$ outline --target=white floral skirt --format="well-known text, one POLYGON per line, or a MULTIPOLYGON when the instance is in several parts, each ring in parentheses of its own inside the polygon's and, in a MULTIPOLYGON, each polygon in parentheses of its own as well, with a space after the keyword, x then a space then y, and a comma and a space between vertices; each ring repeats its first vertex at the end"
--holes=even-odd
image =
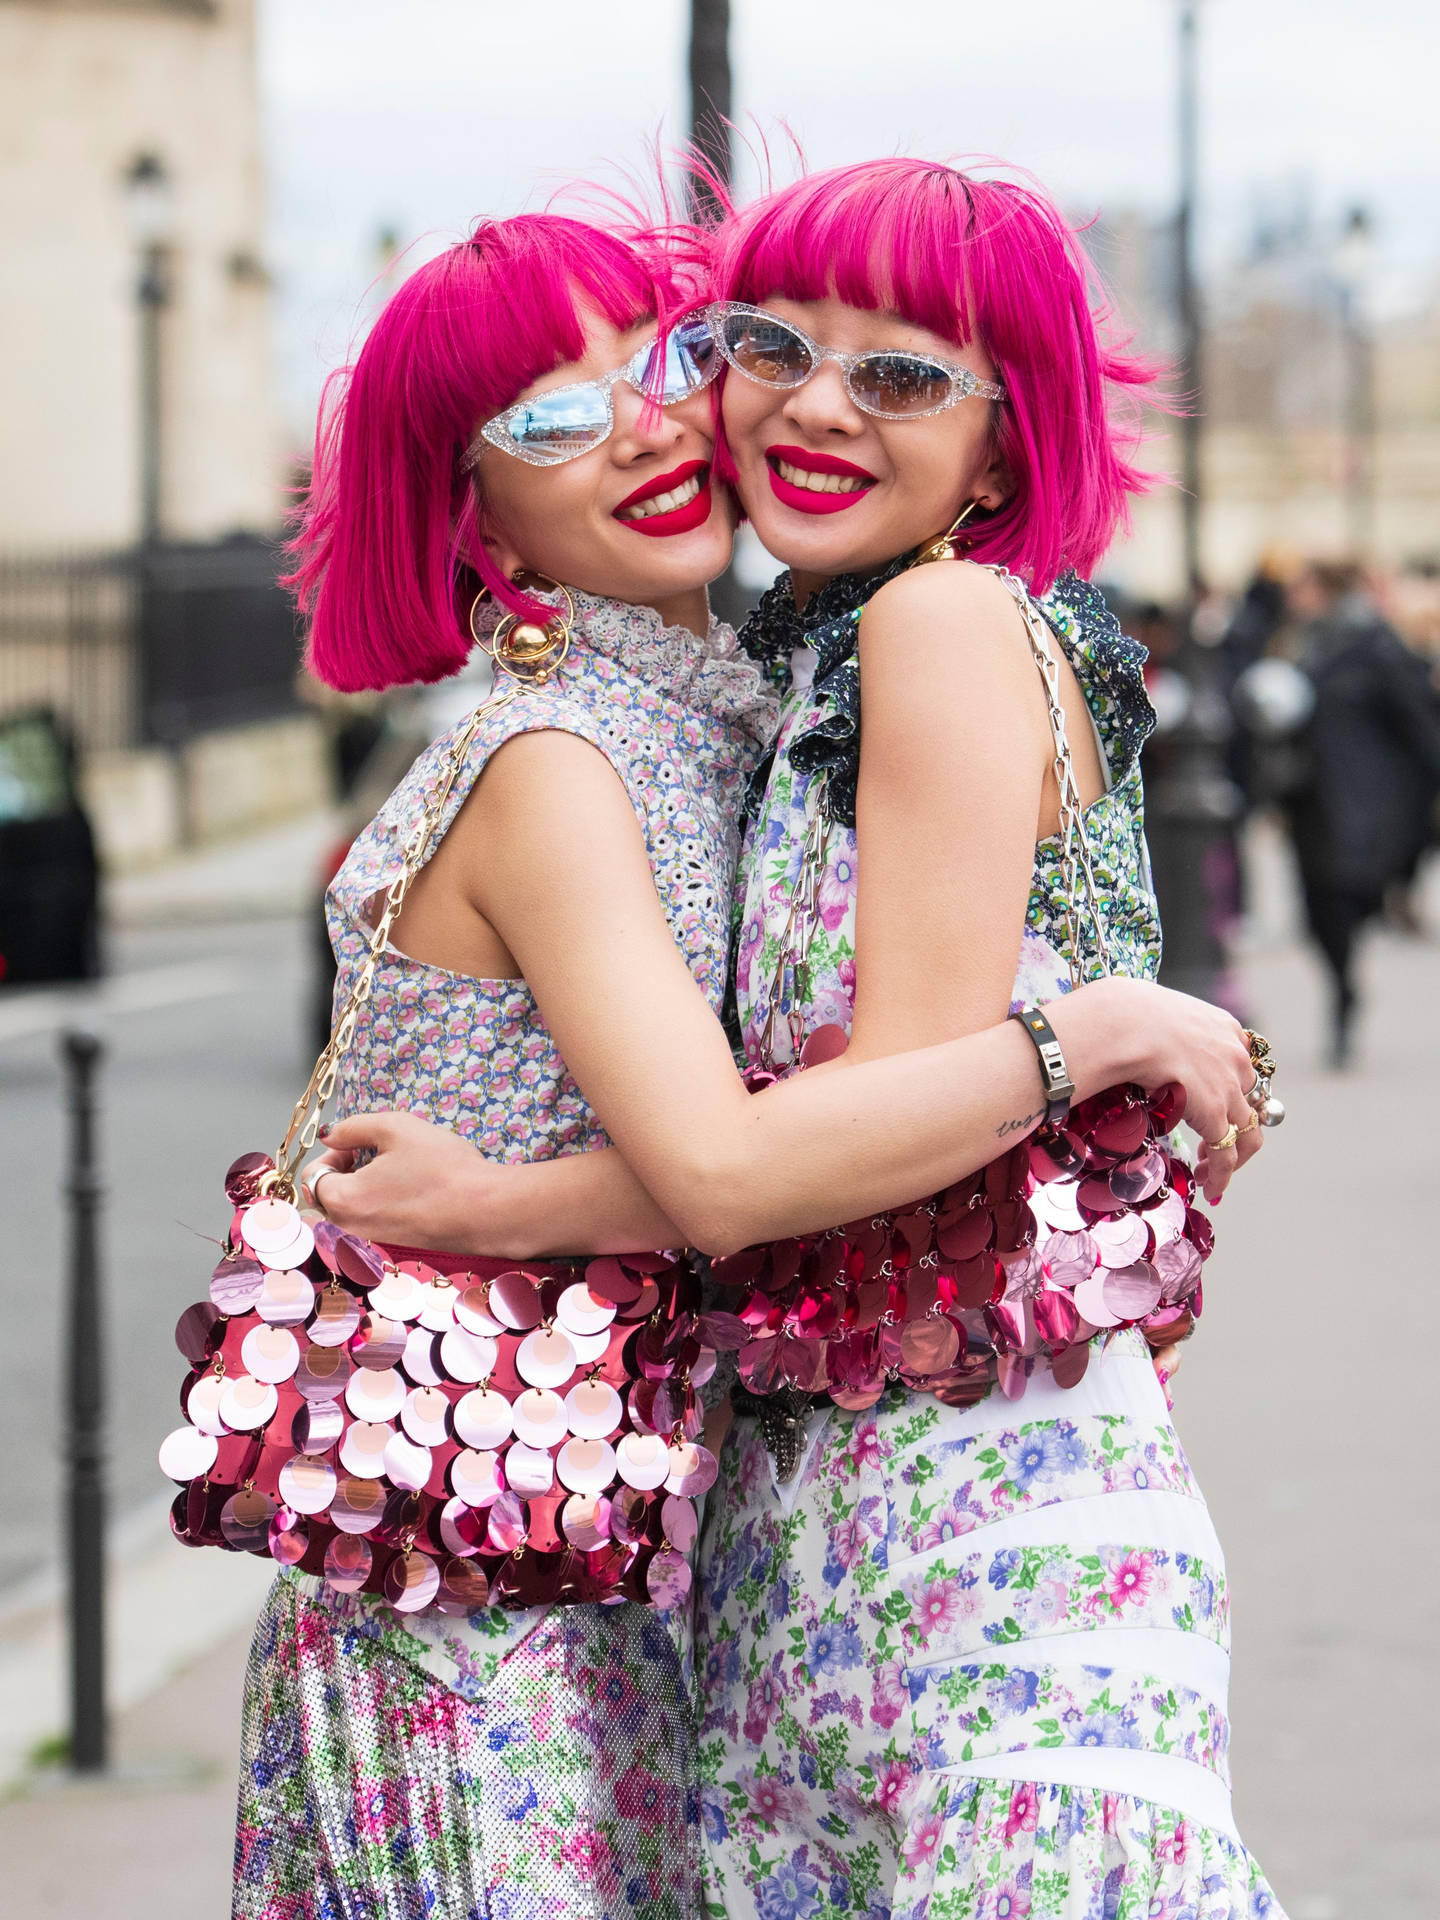
POLYGON ((957 1410, 898 1388, 866 1414, 817 1413, 796 1478, 778 1489, 756 1422, 738 1420, 724 1457, 703 1548, 697 1654, 702 1693, 701 1758, 706 1906, 728 1920, 1021 1920, 1283 1920, 1279 1905, 1233 1829, 1227 1761, 1228 1607, 1221 1549, 1140 1338, 1127 1333, 1096 1354, 1077 1388, 1033 1381, 1024 1399, 957 1410))

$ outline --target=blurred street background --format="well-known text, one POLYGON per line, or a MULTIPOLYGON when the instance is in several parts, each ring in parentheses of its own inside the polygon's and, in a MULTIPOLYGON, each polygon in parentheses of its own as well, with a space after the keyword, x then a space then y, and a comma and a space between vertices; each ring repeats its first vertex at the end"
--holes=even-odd
MULTIPOLYGON (((1203 1325, 1177 1384, 1178 1418, 1227 1547, 1235 1605, 1235 1795, 1241 1827, 1294 1920, 1432 1920, 1440 1911, 1439 1768, 1427 1741, 1440 1635, 1433 1414, 1410 1283, 1431 1284, 1440 865, 1432 856, 1440 775, 1440 159, 1430 127, 1440 25, 1417 0, 1162 0, 1022 1, 997 16, 940 4, 733 0, 541 0, 526 10, 459 0, 0 0, 0 867, 0 1839, 15 1913, 216 1920, 226 1911, 241 1673, 267 1563, 174 1545, 154 1449, 176 1420, 175 1316, 205 1291, 231 1158, 279 1142, 329 1004, 318 901, 348 840, 464 689, 379 704, 332 700, 304 678, 290 605, 275 583, 288 491, 302 480, 320 387, 404 272, 482 216, 538 206, 576 174, 644 182, 648 145, 702 132, 743 193, 791 168, 788 127, 814 167, 895 151, 1002 158, 1035 171, 1076 218, 1122 315, 1194 404, 1153 431, 1146 462, 1184 481, 1144 498, 1101 575, 1128 628, 1146 642, 1160 728, 1146 755, 1150 829, 1172 983, 1225 1001, 1271 1037, 1290 1119, 1220 1208, 1203 1325), (66 1626, 70 1116, 60 1037, 96 1033, 108 1592, 108 1766, 71 1768, 66 1626), (729 156, 708 107, 736 118, 729 156)), ((726 612, 769 584, 768 556, 741 543, 726 612)))

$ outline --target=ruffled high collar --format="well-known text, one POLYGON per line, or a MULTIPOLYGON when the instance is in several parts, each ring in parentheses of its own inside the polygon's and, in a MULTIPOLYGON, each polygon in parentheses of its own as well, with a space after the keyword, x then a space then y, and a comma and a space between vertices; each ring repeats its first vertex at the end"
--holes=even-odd
MULTIPOLYGON (((757 666, 741 650, 733 629, 711 616, 708 633, 702 638, 681 625, 666 625, 655 609, 571 590, 575 611, 571 643, 606 657, 692 709, 714 715, 761 744, 769 740, 776 726, 778 703, 757 666)), ((507 611, 491 600, 475 613, 476 637, 489 640, 507 611)))

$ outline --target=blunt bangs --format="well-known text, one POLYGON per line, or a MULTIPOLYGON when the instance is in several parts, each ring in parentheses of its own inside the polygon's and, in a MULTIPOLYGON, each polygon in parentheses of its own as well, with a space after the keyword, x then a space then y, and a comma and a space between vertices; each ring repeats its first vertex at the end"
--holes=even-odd
POLYGON ((731 215, 715 236, 715 297, 759 303, 776 296, 809 303, 835 298, 855 308, 893 313, 963 348, 976 336, 993 358, 1009 398, 992 406, 996 448, 1014 486, 1007 504, 975 528, 967 557, 1010 567, 1042 594, 1066 567, 1090 575, 1127 519, 1130 498, 1156 483, 1132 462, 1142 436, 1139 397, 1161 371, 1112 336, 1110 305, 1064 216, 1037 187, 1004 179, 980 179, 929 161, 898 157, 811 174, 731 215))
POLYGON ((478 536, 472 486, 460 463, 479 422, 506 408, 530 383, 585 353, 587 309, 622 331, 653 316, 664 324, 692 294, 660 237, 626 236, 562 216, 542 214, 478 223, 469 238, 416 269, 382 309, 352 366, 331 375, 322 398, 310 487, 289 549, 296 562, 286 581, 309 620, 308 661, 318 678, 346 692, 442 679, 459 670, 469 655, 468 604, 481 582, 516 613, 543 620, 549 611, 520 593, 496 569, 478 536))

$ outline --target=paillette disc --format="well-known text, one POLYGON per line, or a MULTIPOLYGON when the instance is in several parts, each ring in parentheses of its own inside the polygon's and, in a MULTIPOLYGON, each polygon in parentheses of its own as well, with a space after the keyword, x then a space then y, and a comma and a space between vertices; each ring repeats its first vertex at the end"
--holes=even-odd
POLYGON ((328 1462, 296 1454, 280 1470, 278 1483, 280 1493, 287 1505, 298 1513, 310 1515, 321 1513, 330 1505, 336 1491, 337 1476, 328 1462))
POLYGON ((512 1407, 513 1430, 519 1440, 533 1447, 548 1448, 558 1444, 567 1437, 569 1430, 564 1404, 554 1392, 544 1389, 532 1388, 519 1396, 512 1407))
POLYGON ((187 1424, 171 1432, 162 1443, 159 1450, 159 1463, 162 1473, 173 1480, 183 1483, 206 1475, 215 1462, 219 1449, 218 1438, 187 1424))
POLYGON ((511 1436, 513 1429, 513 1416, 511 1404, 502 1394, 492 1389, 472 1392, 463 1396, 455 1405, 454 1424, 457 1437, 468 1447, 484 1450, 499 1448, 511 1436))

